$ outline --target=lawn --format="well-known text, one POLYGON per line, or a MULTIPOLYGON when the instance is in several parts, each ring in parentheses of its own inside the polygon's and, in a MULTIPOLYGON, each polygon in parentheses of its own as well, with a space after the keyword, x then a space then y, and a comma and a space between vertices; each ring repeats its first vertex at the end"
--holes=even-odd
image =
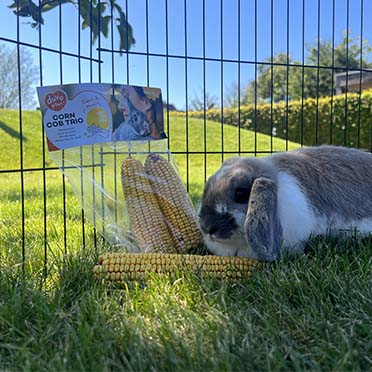
MULTIPOLYGON (((372 370, 372 269, 371 240, 354 237, 348 240, 313 239, 305 255, 266 266, 256 271, 252 278, 236 283, 205 280, 192 273, 173 279, 155 276, 145 283, 129 283, 122 291, 94 281, 91 271, 99 253, 109 248, 94 230, 90 222, 82 219, 82 211, 68 183, 62 184, 63 178, 58 170, 23 172, 24 198, 22 203, 21 173, 0 173, 0 370, 12 371, 49 370, 291 370, 295 369, 332 370, 372 370)), ((169 125, 170 148, 174 152, 190 151, 188 155, 178 153, 175 157, 184 181, 189 181, 190 194, 197 205, 206 178, 220 166, 222 157, 219 151, 229 152, 225 158, 238 152, 238 128, 224 126, 222 147, 221 124, 189 119, 186 143, 185 119, 171 117, 169 125), (197 153, 205 150, 211 153, 206 156, 197 153)), ((0 110, 0 170, 20 168, 19 119, 17 112, 0 110)), ((53 168, 47 153, 43 160, 39 112, 25 112, 22 117, 23 135, 23 166, 27 169, 41 168, 44 164, 53 168)), ((241 151, 277 151, 286 149, 286 142, 265 136, 241 130, 241 151)), ((296 148, 297 144, 289 143, 287 148, 296 148)))

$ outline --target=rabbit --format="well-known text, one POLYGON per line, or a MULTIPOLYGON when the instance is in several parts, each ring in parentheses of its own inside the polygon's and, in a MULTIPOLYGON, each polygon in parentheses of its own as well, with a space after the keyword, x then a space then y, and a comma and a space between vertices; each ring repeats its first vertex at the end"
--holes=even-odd
POLYGON ((148 122, 144 113, 136 109, 127 97, 123 97, 120 102, 120 109, 125 109, 127 116, 126 120, 115 130, 114 135, 114 141, 123 140, 138 140, 150 135, 151 131, 150 125, 148 122))
POLYGON ((289 254, 302 253, 310 236, 345 233, 356 230, 362 235, 372 233, 372 155, 360 150, 343 147, 324 145, 322 146, 302 148, 287 152, 273 154, 264 158, 251 158, 237 157, 226 160, 218 171, 208 179, 203 192, 198 212, 198 222, 204 237, 205 245, 210 252, 217 255, 248 257, 263 261, 275 261, 284 253, 289 254))
POLYGON ((127 99, 127 102, 129 110, 129 116, 127 120, 127 124, 131 125, 137 133, 141 136, 145 136, 150 134, 151 130, 150 125, 148 122, 144 113, 136 109, 129 99, 127 99))

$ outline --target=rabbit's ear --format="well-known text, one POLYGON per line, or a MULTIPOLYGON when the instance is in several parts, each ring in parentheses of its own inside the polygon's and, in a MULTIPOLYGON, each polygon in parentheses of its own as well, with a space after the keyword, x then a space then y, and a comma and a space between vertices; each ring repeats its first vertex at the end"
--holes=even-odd
POLYGON ((273 261, 277 258, 282 240, 282 227, 279 220, 278 211, 277 186, 275 182, 267 178, 257 178, 253 183, 249 200, 248 208, 244 225, 244 232, 247 243, 253 252, 257 259, 267 261, 273 261))

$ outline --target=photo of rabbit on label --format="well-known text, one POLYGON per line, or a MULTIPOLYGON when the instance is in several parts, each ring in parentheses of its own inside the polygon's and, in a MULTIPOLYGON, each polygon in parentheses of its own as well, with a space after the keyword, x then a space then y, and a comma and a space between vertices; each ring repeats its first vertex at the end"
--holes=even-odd
POLYGON ((145 95, 142 87, 126 86, 121 91, 120 99, 117 105, 117 109, 123 114, 123 122, 114 130, 113 139, 115 141, 149 140, 159 139, 162 138, 159 130, 156 124, 156 119, 154 116, 154 109, 150 98, 146 95, 145 95))

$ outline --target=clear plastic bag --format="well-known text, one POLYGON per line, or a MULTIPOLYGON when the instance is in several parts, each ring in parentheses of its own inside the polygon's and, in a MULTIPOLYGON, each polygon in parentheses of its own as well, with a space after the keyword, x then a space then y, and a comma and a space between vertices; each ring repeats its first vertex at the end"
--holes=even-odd
MULTIPOLYGON (((60 168, 68 180, 87 217, 108 242, 121 250, 129 252, 139 252, 160 251, 172 253, 187 253, 193 248, 197 249, 202 243, 202 238, 196 222, 195 210, 178 173, 177 167, 165 140, 151 141, 112 142, 68 148, 68 149, 50 152, 51 158, 60 168), (157 155, 166 160, 172 169, 172 180, 162 173, 158 174, 149 174, 144 171, 147 159, 154 160, 157 155), (122 176, 122 164, 129 158, 137 160, 142 164, 141 170, 135 171, 135 177, 141 181, 133 184, 134 178, 122 176), (155 217, 158 206, 172 243, 157 246, 162 229, 155 217), (173 186, 176 182, 177 195, 184 193, 184 202, 178 203, 171 194, 175 194, 173 186), (169 218, 161 211, 164 206, 170 210, 174 210, 178 215, 174 218, 169 218), (183 218, 187 219, 192 225, 187 229, 177 223, 183 218), (136 194, 149 204, 141 209, 136 194), (159 204, 150 200, 151 194, 157 194, 159 204), (150 218, 143 218, 143 213, 154 213, 150 218), (148 182, 161 192, 149 189, 148 182), (124 192, 132 187, 132 193, 124 192), (168 187, 168 191, 164 194, 164 187, 168 187), (188 234, 191 230, 192 236, 191 241, 188 234), (152 239, 151 244, 145 242, 152 239), (173 185, 168 184, 173 181, 173 185)), ((158 168, 163 169, 164 163, 158 168)))

